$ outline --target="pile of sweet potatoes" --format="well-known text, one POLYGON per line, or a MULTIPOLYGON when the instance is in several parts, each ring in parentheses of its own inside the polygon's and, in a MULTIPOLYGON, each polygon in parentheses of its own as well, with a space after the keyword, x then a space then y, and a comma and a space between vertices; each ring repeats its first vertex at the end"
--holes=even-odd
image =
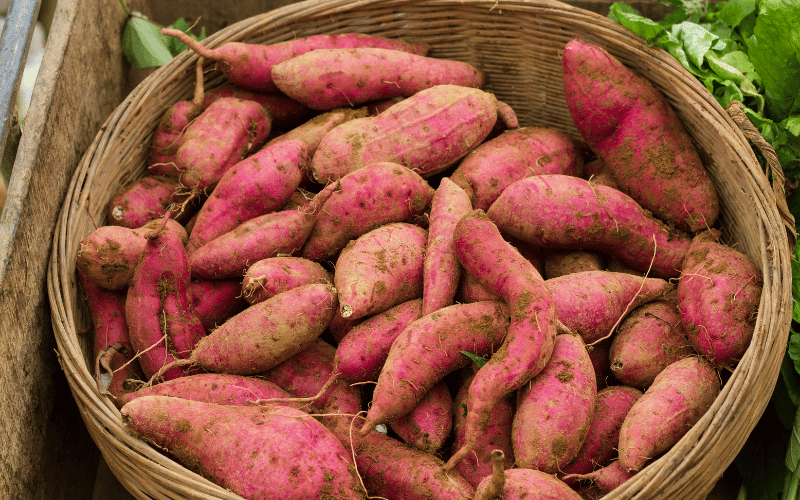
POLYGON ((519 127, 514 110, 483 89, 484 73, 468 64, 425 57, 426 45, 353 34, 311 37, 269 46, 230 43, 212 51, 186 39, 200 55, 196 96, 167 110, 151 140, 150 174, 120 190, 108 207, 108 223, 82 240, 76 267, 94 323, 97 391, 115 401, 129 430, 190 469, 245 498, 390 499, 600 498, 671 448, 704 415, 720 391, 720 369, 733 369, 749 347, 761 293, 761 271, 747 256, 724 244, 715 226, 719 209, 716 191, 685 129, 661 93, 600 48, 574 39, 563 50, 564 89, 579 138, 549 128, 519 127), (215 60, 231 83, 204 93, 202 60, 215 60))

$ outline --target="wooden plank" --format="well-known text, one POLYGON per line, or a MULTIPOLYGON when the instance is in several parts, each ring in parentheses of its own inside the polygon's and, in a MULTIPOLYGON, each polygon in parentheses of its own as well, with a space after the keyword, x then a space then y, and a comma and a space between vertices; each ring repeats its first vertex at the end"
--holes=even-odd
POLYGON ((19 148, 0 225, 0 361, 0 494, 1 499, 91 499, 99 453, 88 435, 64 376, 58 365, 46 291, 46 273, 54 228, 68 184, 81 157, 105 119, 123 97, 124 73, 119 43, 125 16, 117 0, 61 0, 56 8, 44 58, 19 148))

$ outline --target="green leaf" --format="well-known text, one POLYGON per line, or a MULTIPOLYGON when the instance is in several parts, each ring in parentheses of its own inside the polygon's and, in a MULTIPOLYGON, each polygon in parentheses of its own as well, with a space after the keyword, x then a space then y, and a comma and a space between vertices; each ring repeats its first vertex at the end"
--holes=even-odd
POLYGON ((650 42, 651 41, 666 31, 660 24, 645 17, 640 15, 634 8, 626 4, 620 3, 615 3, 611 5, 609 12, 609 17, 617 22, 650 42))
POLYGON ((735 67, 713 53, 713 51, 709 51, 706 55, 706 59, 712 71, 717 74, 721 78, 727 80, 731 80, 736 83, 740 83, 744 78, 744 74, 735 67))
MULTIPOLYGON (((205 38, 205 28, 202 28, 200 36, 196 36, 190 32, 191 27, 185 19, 181 17, 169 26, 168 28, 180 30, 188 35, 195 40, 200 41, 205 38)), ((176 38, 172 37, 167 37, 168 47, 173 56, 177 55, 188 49, 187 45, 176 38)))
POLYGON ((468 412, 466 403, 462 403, 459 407, 463 408, 463 413, 462 418, 466 418, 468 412))
POLYGON ((672 26, 671 32, 678 40, 682 41, 687 55, 690 61, 698 67, 702 67, 705 55, 711 48, 713 44, 719 37, 697 24, 688 21, 672 26))
POLYGON ((483 367, 488 361, 489 360, 488 358, 484 358, 468 352, 466 351, 459 351, 463 354, 476 363, 479 369, 483 367))
MULTIPOLYGON (((795 368, 793 361, 787 352, 783 358, 780 371, 781 379, 786 390, 786 394, 794 407, 797 408, 798 404, 800 401, 800 375, 795 368)), ((793 414, 791 418, 795 418, 793 414)))
POLYGON ((732 27, 736 27, 749 15, 755 11, 756 5, 756 0, 730 0, 726 2, 720 2, 718 5, 718 16, 720 20, 724 21, 732 27))
POLYGON ((151 67, 165 65, 173 56, 168 49, 166 37, 161 32, 161 27, 135 12, 128 20, 124 28, 122 36, 122 50, 124 55, 134 67, 151 67))

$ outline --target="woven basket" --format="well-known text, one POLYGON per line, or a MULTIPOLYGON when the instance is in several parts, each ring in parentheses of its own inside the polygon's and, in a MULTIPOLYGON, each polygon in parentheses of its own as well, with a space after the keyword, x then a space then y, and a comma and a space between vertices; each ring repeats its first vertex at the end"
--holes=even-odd
MULTIPOLYGON (((790 264, 786 228, 776 205, 783 185, 776 185, 777 197, 741 130, 700 83, 663 50, 648 47, 640 38, 602 16, 551 0, 442 0, 424 1, 376 0, 307 0, 229 26, 203 42, 213 48, 228 42, 272 43, 315 34, 359 32, 430 43, 432 57, 457 59, 474 64, 487 72, 487 89, 516 109, 522 125, 552 126, 577 136, 565 103, 561 79, 560 51, 574 36, 601 46, 648 79, 664 92, 693 137, 718 190, 722 206, 720 221, 724 237, 758 264, 764 275, 763 294, 751 347, 727 381, 711 409, 674 448, 605 498, 704 499, 743 445, 770 400, 787 342, 790 313, 790 264)), ((60 361, 89 431, 117 479, 137 498, 240 498, 178 465, 126 431, 112 401, 98 394, 92 373, 90 321, 76 284, 75 259, 79 242, 103 221, 106 204, 121 185, 144 175, 150 137, 163 111, 174 102, 191 98, 196 56, 187 51, 147 78, 122 103, 104 125, 76 171, 60 215, 51 256, 48 285, 60 361)), ((224 80, 212 64, 208 65, 206 88, 218 86, 224 80)))

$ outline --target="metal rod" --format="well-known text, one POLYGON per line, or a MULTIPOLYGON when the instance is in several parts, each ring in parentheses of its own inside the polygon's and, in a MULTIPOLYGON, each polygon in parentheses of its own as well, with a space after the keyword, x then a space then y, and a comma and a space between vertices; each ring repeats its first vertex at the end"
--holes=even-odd
MULTIPOLYGON (((18 126, 17 117, 16 98, 29 48, 34 26, 37 20, 41 0, 12 0, 2 33, 0 37, 0 158, 5 156, 10 131, 18 126)), ((7 186, 10 179, 11 170, 10 165, 4 165, 1 173, 7 186)))

